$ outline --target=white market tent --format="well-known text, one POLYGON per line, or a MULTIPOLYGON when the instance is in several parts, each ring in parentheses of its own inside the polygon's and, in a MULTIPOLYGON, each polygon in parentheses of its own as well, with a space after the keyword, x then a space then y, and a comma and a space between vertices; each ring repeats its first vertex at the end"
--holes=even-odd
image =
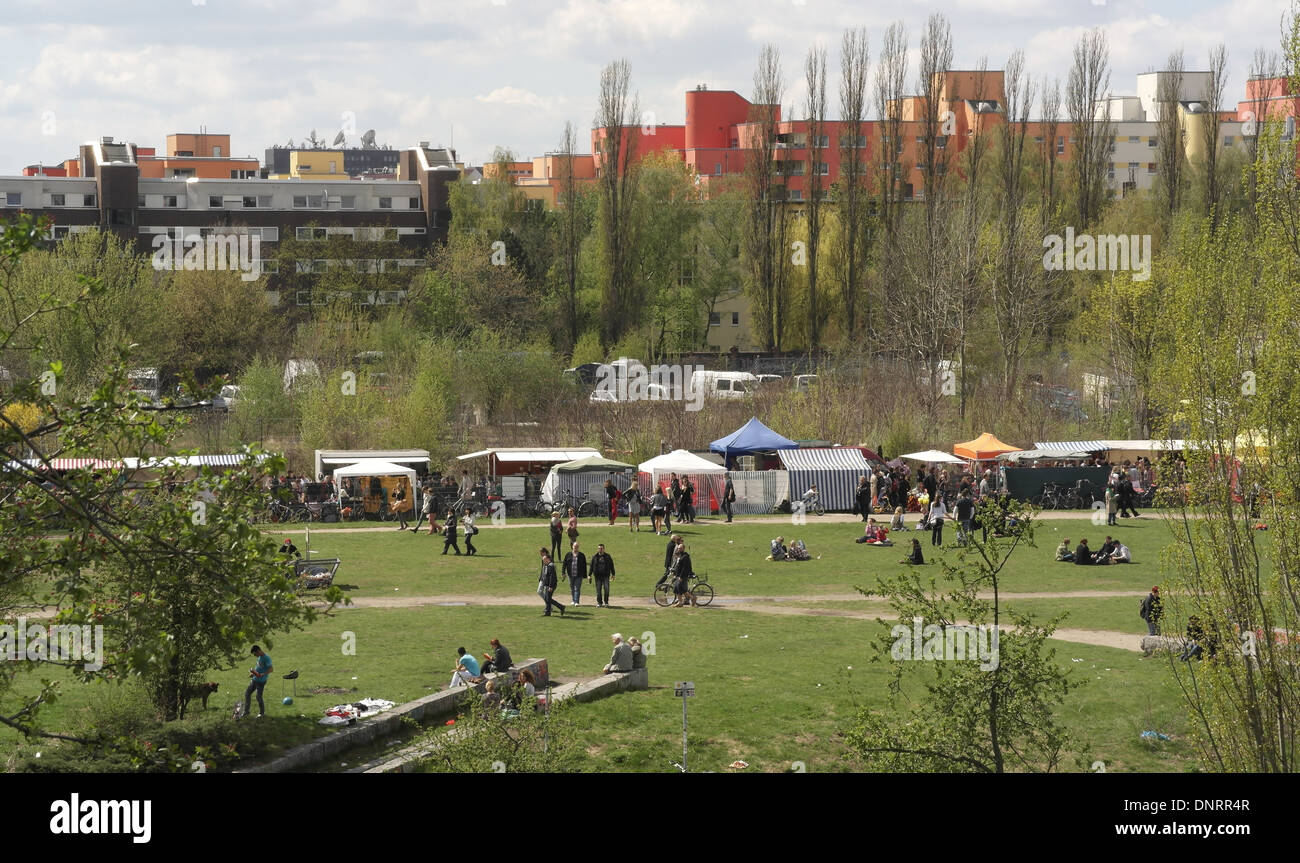
POLYGON ((457 456, 458 461, 480 458, 488 458, 489 473, 494 477, 500 474, 509 474, 530 473, 539 468, 548 469, 553 465, 572 461, 593 456, 600 457, 600 451, 587 447, 567 447, 553 448, 540 447, 536 448, 491 448, 457 456))
POLYGON ((404 450, 315 450, 315 477, 319 477, 328 472, 332 472, 339 467, 349 465, 363 460, 382 461, 399 465, 412 465, 421 464, 427 467, 430 455, 429 450, 419 449, 408 449, 404 450))
POLYGON ((416 473, 414 469, 378 459, 364 459, 332 471, 338 486, 340 478, 361 477, 405 476, 413 489, 415 487, 416 473))
POLYGON ((927 463, 952 463, 957 464, 964 463, 963 459, 948 453, 936 450, 928 450, 919 452, 901 455, 900 458, 927 463))
POLYGON ((679 449, 651 459, 638 466, 640 485, 648 500, 656 488, 663 487, 670 479, 670 474, 677 473, 679 477, 689 477, 696 490, 695 507, 702 512, 714 510, 713 504, 720 501, 727 471, 724 467, 685 450, 679 449))

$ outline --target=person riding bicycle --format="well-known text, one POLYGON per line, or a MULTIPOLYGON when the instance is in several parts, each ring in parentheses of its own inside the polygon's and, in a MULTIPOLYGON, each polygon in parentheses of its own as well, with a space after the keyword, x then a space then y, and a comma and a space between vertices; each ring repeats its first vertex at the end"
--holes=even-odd
POLYGON ((690 581, 694 574, 689 553, 685 549, 684 543, 679 542, 676 549, 670 573, 673 580, 673 585, 676 601, 669 607, 684 607, 688 600, 693 607, 698 605, 694 596, 689 589, 690 581))
POLYGON ((803 507, 805 511, 812 509, 814 504, 819 500, 819 493, 815 481, 804 494, 802 498, 803 507))

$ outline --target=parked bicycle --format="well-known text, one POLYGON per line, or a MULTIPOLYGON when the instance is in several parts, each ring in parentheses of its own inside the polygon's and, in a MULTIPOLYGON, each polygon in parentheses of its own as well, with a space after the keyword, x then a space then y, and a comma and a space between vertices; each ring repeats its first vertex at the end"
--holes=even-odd
MULTIPOLYGON (((706 606, 711 603, 715 595, 714 590, 705 580, 706 573, 694 573, 690 578, 687 590, 695 596, 696 603, 701 606, 706 606)), ((673 585, 673 579, 660 584, 656 585, 652 595, 655 604, 661 607, 666 607, 676 602, 676 596, 673 585)))
POLYGON ((596 503, 587 497, 579 499, 571 491, 559 491, 554 496, 553 502, 537 501, 536 512, 538 516, 549 517, 556 509, 565 514, 569 508, 573 508, 579 517, 591 517, 596 515, 597 511, 596 503))

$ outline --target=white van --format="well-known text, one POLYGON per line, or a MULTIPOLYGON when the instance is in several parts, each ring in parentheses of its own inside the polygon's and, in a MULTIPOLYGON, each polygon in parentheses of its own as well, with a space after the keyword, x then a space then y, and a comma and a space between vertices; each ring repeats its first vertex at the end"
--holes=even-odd
POLYGON ((758 387, 758 379, 755 375, 745 372, 717 371, 697 371, 692 374, 691 383, 691 392, 702 392, 705 397, 711 397, 731 399, 743 399, 752 394, 758 387))

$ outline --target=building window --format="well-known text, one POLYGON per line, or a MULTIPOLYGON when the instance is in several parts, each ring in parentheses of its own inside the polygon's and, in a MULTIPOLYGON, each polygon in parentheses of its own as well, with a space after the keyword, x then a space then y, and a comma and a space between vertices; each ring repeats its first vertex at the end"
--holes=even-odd
POLYGON ((1232 147, 1234 143, 1234 136, 1225 136, 1223 145, 1226 147, 1232 147))
POLYGON ((1065 139, 1063 136, 1057 138, 1056 151, 1058 155, 1064 154, 1065 146, 1065 139))
POLYGON ((257 203, 257 207, 262 208, 270 208, 272 204, 272 196, 268 195, 260 195, 256 197, 257 203))
POLYGON ((721 312, 711 312, 709 315, 709 326, 719 326, 721 323, 721 312))
POLYGON ((731 314, 731 326, 738 326, 739 324, 740 315, 738 311, 733 311, 731 314))
POLYGON ((323 196, 319 195, 296 195, 293 199, 293 206, 296 208, 321 208, 323 204, 323 196))
POLYGON ((1128 137, 1128 143, 1133 144, 1140 143, 1140 136, 1133 135, 1128 137))
POLYGON ((18 207, 22 205, 22 194, 18 192, 8 192, 6 195, 6 200, 7 206, 14 207, 18 207))
POLYGON ((1134 162, 1128 162, 1128 169, 1131 171, 1136 171, 1140 167, 1140 163, 1134 162))
POLYGON ((242 206, 245 208, 256 208, 258 204, 256 196, 242 196, 242 206))
POLYGON ((1147 173, 1150 175, 1154 175, 1157 171, 1157 167, 1156 163, 1147 163, 1147 173))
POLYGON ((195 176, 195 169, 178 169, 172 169, 172 178, 189 178, 195 176))
POLYGON ((1156 148, 1158 145, 1158 136, 1153 135, 1148 138, 1148 148, 1156 148))
POLYGON ((333 174, 337 172, 337 161, 329 161, 329 173, 333 174))
POLYGON ((826 162, 818 162, 816 165, 816 173, 820 175, 825 176, 829 174, 829 164, 826 162))
POLYGON ((223 197, 219 195, 209 195, 208 206, 210 208, 222 208, 224 201, 223 197))
POLYGON ((109 224, 115 226, 128 226, 134 224, 133 214, 133 210, 122 208, 111 208, 108 213, 109 219, 109 224))
POLYGON ((167 208, 178 208, 178 200, 176 195, 165 195, 163 198, 163 206, 167 208))
POLYGON ((340 207, 343 209, 355 209, 356 201, 356 195, 342 195, 340 198, 340 207))
POLYGON ((420 209, 420 201, 419 197, 411 197, 409 200, 409 209, 420 209))
POLYGON ((937 136, 935 144, 936 148, 941 150, 946 148, 946 136, 937 136))
POLYGON ((144 208, 146 205, 146 199, 144 194, 138 194, 137 199, 137 208, 144 208))
POLYGON ((299 227, 295 229, 296 240, 323 240, 327 238, 327 231, 325 228, 313 227, 299 227))
POLYGON ((716 176, 722 174, 722 163, 715 163, 714 174, 716 176))
POLYGON ((214 146, 212 153, 214 158, 219 158, 223 155, 221 146, 214 146))
POLYGON ((790 190, 788 195, 788 199, 792 201, 803 201, 803 195, 802 190, 790 190))
POLYGON ((58 240, 66 238, 69 234, 69 226, 55 226, 53 229, 53 239, 58 240))
POLYGON ((51 206, 57 207, 61 207, 65 206, 65 194, 51 194, 51 206))
POLYGON ((83 198, 83 206, 88 207, 97 207, 97 202, 96 195, 92 194, 87 194, 82 196, 83 198))
POLYGON ((380 197, 378 206, 382 209, 392 209, 392 197, 380 197))
POLYGON ((1035 136, 1034 139, 1035 143, 1040 145, 1044 143, 1044 136, 1035 136))

